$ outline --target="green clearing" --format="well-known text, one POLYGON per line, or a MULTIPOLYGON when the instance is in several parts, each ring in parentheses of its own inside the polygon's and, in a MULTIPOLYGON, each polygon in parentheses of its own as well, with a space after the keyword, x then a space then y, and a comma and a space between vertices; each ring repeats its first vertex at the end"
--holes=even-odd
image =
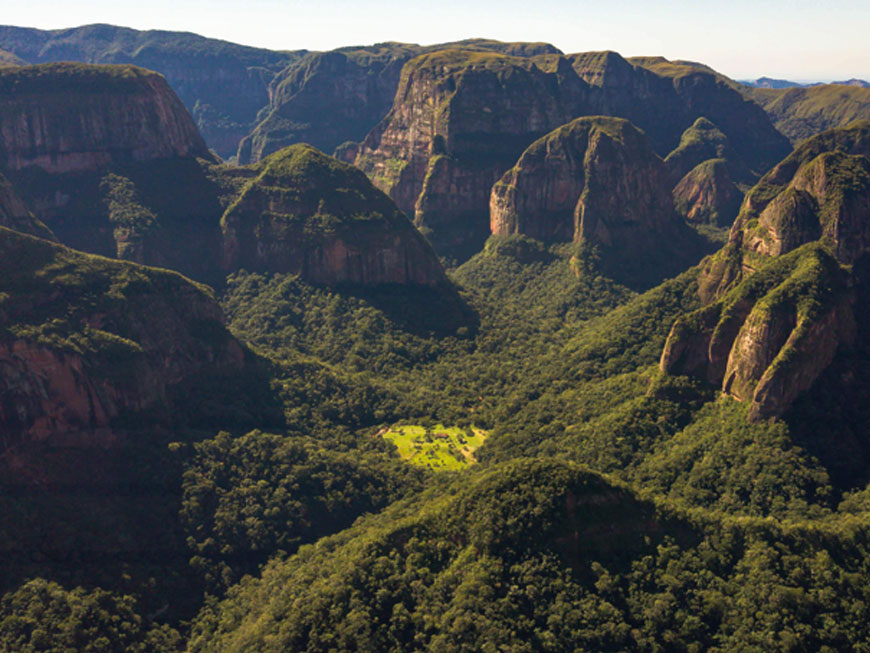
POLYGON ((396 446, 402 458, 415 465, 429 468, 435 471, 458 470, 463 469, 475 463, 474 453, 486 439, 488 432, 475 428, 444 427, 441 423, 431 427, 416 425, 398 425, 381 431, 379 435, 396 446))

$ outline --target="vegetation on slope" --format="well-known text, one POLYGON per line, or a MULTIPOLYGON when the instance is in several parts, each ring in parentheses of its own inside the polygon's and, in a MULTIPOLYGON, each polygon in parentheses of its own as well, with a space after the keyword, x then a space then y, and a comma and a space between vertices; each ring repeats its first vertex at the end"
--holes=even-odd
POLYGON ((776 128, 796 144, 805 139, 832 128, 844 126, 853 121, 870 119, 870 88, 866 88, 836 84, 828 84, 819 86, 779 89, 755 88, 743 87, 743 93, 760 104, 771 117, 776 128))

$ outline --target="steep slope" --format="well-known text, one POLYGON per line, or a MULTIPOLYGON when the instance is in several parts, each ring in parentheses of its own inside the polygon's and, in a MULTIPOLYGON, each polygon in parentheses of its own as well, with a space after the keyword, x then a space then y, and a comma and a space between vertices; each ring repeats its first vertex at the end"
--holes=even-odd
POLYGON ((0 173, 0 226, 17 231, 50 240, 56 240, 51 231, 29 211, 8 180, 0 173))
POLYGON ((728 162, 723 159, 715 158, 704 161, 688 172, 677 184, 673 190, 674 205, 679 215, 683 216, 687 221, 698 224, 708 224, 720 227, 730 227, 739 212, 743 194, 733 181, 729 172, 728 162))
POLYGON ((644 552, 665 533, 692 532, 628 491, 577 467, 550 461, 522 460, 477 474, 467 474, 446 492, 429 492, 412 501, 402 503, 340 535, 320 542, 292 559, 268 565, 261 579, 251 579, 236 588, 227 600, 199 616, 190 645, 193 651, 262 649, 267 640, 282 649, 405 650, 409 647, 482 650, 526 645, 537 651, 579 647, 595 650, 613 650, 630 647, 628 633, 614 631, 605 615, 609 605, 586 594, 600 562, 611 569, 617 557, 627 561, 644 552), (565 614, 563 600, 584 610, 565 614), (619 541, 620 553, 614 557, 613 543, 619 541))
POLYGON ((0 47, 33 64, 66 61, 101 64, 132 64, 162 73, 191 113, 209 146, 226 158, 235 154, 240 140, 247 133, 259 110, 269 102, 268 84, 277 72, 306 52, 277 52, 210 39, 189 33, 152 30, 140 31, 117 26, 96 24, 73 28, 47 31, 22 27, 0 26, 0 47))
POLYGON ((735 149, 735 157, 757 176, 787 153, 790 145, 778 134, 763 111, 738 93, 733 83, 703 67, 662 61, 631 63, 615 53, 592 53, 564 56, 549 54, 527 59, 454 50, 419 56, 405 64, 393 107, 387 117, 370 133, 359 147, 347 150, 361 169, 428 233, 439 253, 464 258, 481 247, 486 231, 487 204, 492 184, 514 164, 521 151, 537 138, 572 119, 584 115, 611 115, 629 119, 646 133, 661 156, 677 147, 682 133, 703 115, 716 124, 735 149))
POLYGON ((223 236, 223 266, 225 270, 248 270, 298 274, 307 281, 322 284, 350 283, 371 286, 388 283, 438 286, 447 283, 440 265, 428 244, 387 197, 372 186, 363 173, 349 165, 327 156, 308 145, 294 145, 273 155, 260 164, 257 176, 248 183, 237 200, 228 208, 221 221, 223 236))
POLYGON ((809 244, 768 264, 717 301, 676 321, 663 351, 660 366, 665 373, 694 375, 721 386, 722 391, 741 401, 749 402, 748 419, 756 421, 782 415, 802 392, 808 390, 833 359, 839 347, 853 343, 856 334, 850 276, 825 249, 817 244, 809 244))
POLYGON ((4 50, 0 50, 0 66, 10 66, 27 65, 25 61, 19 57, 11 53, 4 50))
POLYGON ((802 140, 832 128, 844 126, 853 121, 870 119, 870 88, 840 84, 827 84, 818 86, 778 89, 744 87, 744 94, 761 105, 770 116, 776 128, 790 139, 795 144, 802 140))
POLYGON ((840 349, 867 335, 857 329, 855 286, 858 282, 852 264, 863 264, 870 249, 867 233, 870 217, 870 123, 864 121, 826 132, 809 140, 766 175, 748 194, 725 248, 702 264, 699 277, 699 290, 706 307, 675 322, 661 358, 661 370, 674 374, 687 374, 702 377, 738 399, 750 402, 749 419, 758 420, 784 414, 801 392, 810 389, 840 349))
POLYGON ((697 119, 693 125, 682 134, 678 147, 667 155, 665 162, 674 179, 680 180, 694 168, 704 162, 711 159, 723 159, 732 163, 734 170, 738 169, 739 164, 726 136, 711 122, 702 116, 697 119))
POLYGON ((867 250, 870 237, 870 121, 859 121, 844 127, 830 130, 806 141, 793 153, 761 179, 758 185, 751 190, 731 233, 731 241, 740 245, 743 252, 743 265, 752 267, 756 255, 773 256, 783 254, 804 243, 822 238, 831 243, 838 260, 848 264, 854 263, 867 250))
POLYGON ((124 413, 149 413, 156 416, 168 408, 168 388, 207 371, 241 371, 245 365, 242 347, 225 329, 220 308, 204 287, 198 286, 175 273, 150 269, 84 254, 3 228, 0 232, 2 251, 2 363, 3 407, 0 419, 6 437, 3 456, 4 467, 28 473, 38 469, 28 469, 28 444, 95 446, 114 439, 113 421, 124 413))
POLYGON ((460 50, 446 50, 417 57, 405 65, 390 115, 364 139, 355 163, 364 170, 378 187, 387 192, 408 215, 415 215, 415 224, 427 231, 439 253, 466 256, 480 248, 488 233, 488 205, 491 186, 515 161, 529 143, 570 119, 588 86, 573 74, 573 87, 567 81, 561 94, 555 93, 560 72, 545 72, 531 60, 497 54, 460 50))
POLYGON ((173 268, 212 282, 206 271, 217 255, 221 209, 218 180, 209 178, 211 156, 187 111, 161 75, 130 66, 100 66, 60 63, 0 70, 0 86, 5 90, 0 99, 0 133, 4 138, 0 153, 0 171, 7 176, 28 207, 67 245, 98 254, 173 268))
POLYGON ((340 145, 349 141, 360 141, 388 113, 398 85, 402 66, 410 59, 423 53, 453 47, 486 50, 524 56, 559 52, 552 45, 540 43, 506 43, 477 39, 454 44, 423 46, 399 43, 384 43, 371 46, 341 48, 333 51, 311 53, 285 68, 271 83, 268 112, 239 146, 239 163, 255 162, 285 146, 301 142, 306 142, 326 152, 332 152, 340 145))
POLYGON ((0 169, 14 172, 33 165, 49 173, 90 171, 111 163, 178 157, 211 157, 187 111, 160 75, 131 66, 90 66, 78 64, 61 63, 0 69, 0 137, 4 143, 0 155, 0 169))
POLYGON ((689 231, 675 213, 670 191, 670 179, 664 164, 652 149, 643 133, 623 118, 592 117, 576 119, 535 142, 522 155, 515 166, 493 186, 490 203, 491 232, 502 236, 522 234, 546 241, 572 241, 600 247, 606 268, 625 272, 627 268, 645 269, 648 283, 675 274, 694 262, 691 257, 701 253, 692 247, 689 231), (661 269, 661 262, 670 263, 661 269))

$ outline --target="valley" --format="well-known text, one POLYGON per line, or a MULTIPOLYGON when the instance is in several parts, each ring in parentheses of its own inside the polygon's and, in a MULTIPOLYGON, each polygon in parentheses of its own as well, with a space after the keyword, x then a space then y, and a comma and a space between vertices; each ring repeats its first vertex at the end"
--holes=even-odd
POLYGON ((865 88, 832 85, 784 90, 744 86, 702 64, 602 51, 567 54, 546 43, 475 39, 430 46, 389 43, 319 52, 252 49, 191 34, 95 26, 50 31, 0 26, 0 131, 0 651, 605 651, 866 651, 870 635, 870 126, 865 88))

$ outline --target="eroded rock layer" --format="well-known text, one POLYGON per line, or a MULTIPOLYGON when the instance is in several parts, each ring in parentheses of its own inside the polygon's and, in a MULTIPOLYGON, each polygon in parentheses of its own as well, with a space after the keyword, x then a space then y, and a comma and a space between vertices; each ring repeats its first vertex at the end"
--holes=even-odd
POLYGON ((223 266, 226 270, 244 269, 299 274, 308 281, 320 284, 349 283, 367 285, 391 283, 434 286, 447 282, 442 269, 431 248, 389 198, 373 187, 363 173, 306 145, 297 145, 284 149, 262 162, 259 174, 252 179, 222 218, 223 266))

